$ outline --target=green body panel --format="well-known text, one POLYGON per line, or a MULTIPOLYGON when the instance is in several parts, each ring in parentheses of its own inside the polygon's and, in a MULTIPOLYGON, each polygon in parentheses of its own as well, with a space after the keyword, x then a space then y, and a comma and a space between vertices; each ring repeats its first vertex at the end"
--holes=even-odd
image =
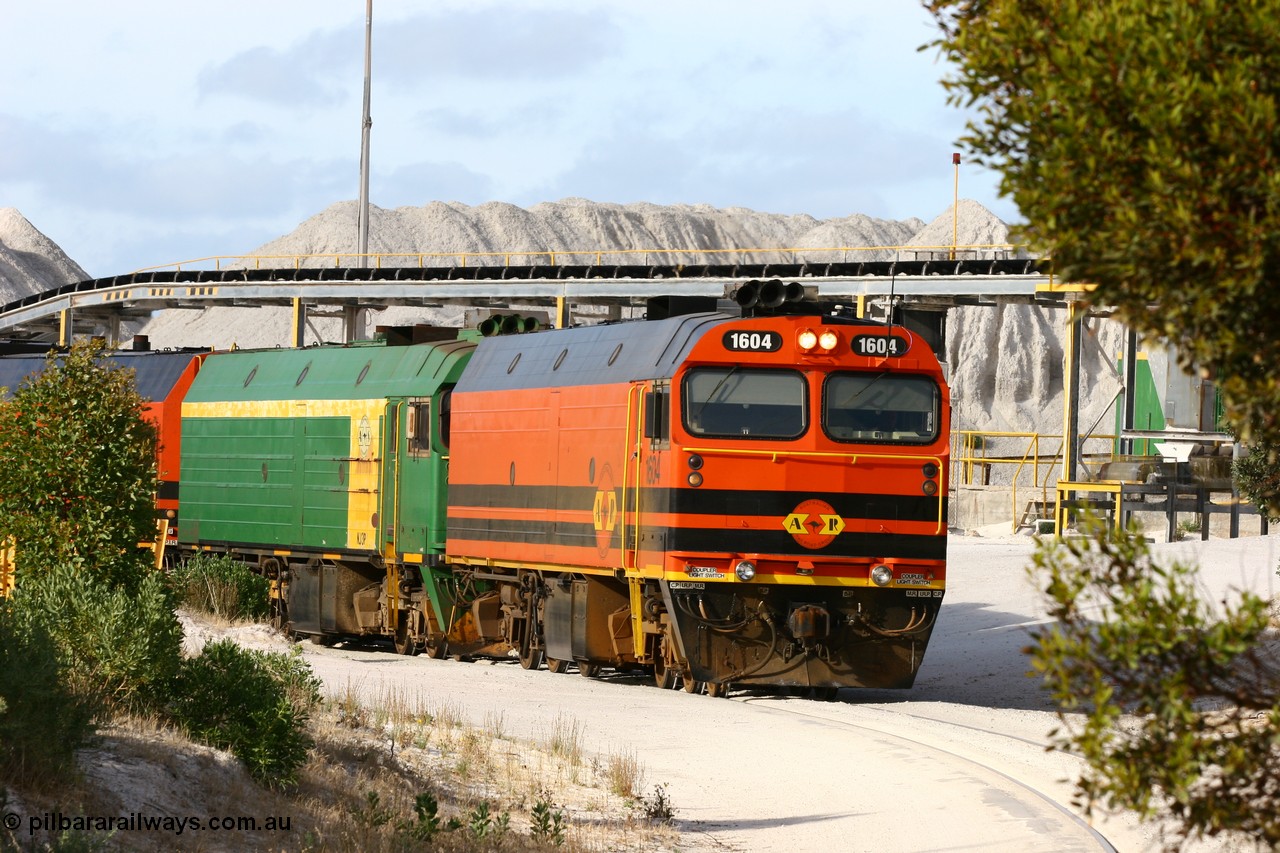
MULTIPOLYGON (((1163 412, 1163 407, 1150 365, 1146 358, 1135 359, 1135 373, 1136 387, 1133 392, 1134 398, 1134 429, 1155 431, 1164 429, 1166 424, 1163 412)), ((1133 441, 1133 455, 1151 455, 1156 453, 1151 439, 1140 439, 1133 441)), ((1120 446, 1120 437, 1123 427, 1123 411, 1117 408, 1114 451, 1119 454, 1120 446)), ((1117 361, 1117 369, 1120 376, 1124 376, 1124 362, 1122 358, 1117 361)))
MULTIPOLYGON (((188 544, 219 543, 349 554, 380 555, 396 562, 411 554, 426 556, 443 553, 448 459, 440 444, 414 446, 405 430, 410 403, 431 405, 437 413, 441 392, 456 383, 475 345, 471 342, 449 342, 390 347, 380 342, 293 350, 240 351, 211 355, 190 389, 183 407, 182 521, 178 540, 188 544)), ((438 422, 431 427, 438 440, 438 422)))

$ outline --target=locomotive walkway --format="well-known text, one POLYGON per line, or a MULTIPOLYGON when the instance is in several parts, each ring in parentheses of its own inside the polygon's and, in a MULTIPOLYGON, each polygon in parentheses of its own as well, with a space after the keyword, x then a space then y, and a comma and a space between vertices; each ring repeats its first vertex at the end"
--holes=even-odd
POLYGON ((894 247, 867 249, 781 249, 722 252, 662 251, 375 255, 239 256, 210 258, 66 285, 0 306, 0 337, 67 343, 75 335, 101 335, 117 343, 122 320, 143 318, 155 311, 230 306, 292 306, 300 335, 306 311, 342 311, 354 327, 355 312, 365 307, 461 305, 499 309, 515 304, 556 309, 560 326, 569 321, 576 306, 638 306, 654 296, 728 297, 734 287, 751 279, 781 279, 815 286, 822 300, 894 300, 936 308, 993 300, 1062 302, 1075 288, 1054 283, 1046 260, 1009 257, 1011 246, 896 248, 903 257, 890 261, 850 260, 859 253, 894 251, 894 247))

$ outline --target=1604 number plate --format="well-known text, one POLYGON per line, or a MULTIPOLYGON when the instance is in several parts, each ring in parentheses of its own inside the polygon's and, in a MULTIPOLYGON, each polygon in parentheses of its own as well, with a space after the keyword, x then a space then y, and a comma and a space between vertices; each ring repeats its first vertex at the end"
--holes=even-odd
POLYGON ((737 352, 776 352, 780 350, 782 345, 782 336, 779 332, 751 330, 737 330, 724 333, 723 344, 726 350, 737 352))
POLYGON ((898 357, 906 354, 909 348, 909 344, 906 338, 896 335, 858 335, 853 337, 850 343, 852 352, 857 355, 872 357, 898 357))

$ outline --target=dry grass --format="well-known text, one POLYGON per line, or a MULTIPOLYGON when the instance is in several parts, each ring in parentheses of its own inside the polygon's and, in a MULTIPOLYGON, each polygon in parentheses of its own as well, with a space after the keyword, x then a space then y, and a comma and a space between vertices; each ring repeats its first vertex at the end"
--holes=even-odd
POLYGON ((644 778, 644 769, 633 751, 629 750, 609 755, 605 771, 605 775, 611 792, 621 798, 634 800, 641 795, 644 778))
POLYGON ((101 849, 105 839, 77 833, 59 843, 52 835, 28 836, 26 819, 44 814, 222 818, 254 818, 259 827, 212 831, 123 831, 106 843, 113 849, 205 851, 267 850, 348 853, 423 849, 450 851, 560 850, 675 850, 680 837, 672 827, 648 819, 639 790, 644 771, 633 753, 587 759, 583 749, 583 725, 577 720, 557 716, 545 738, 528 742, 507 738, 503 715, 489 715, 482 726, 468 725, 458 705, 388 691, 363 704, 351 684, 315 712, 310 729, 316 743, 295 790, 283 792, 261 788, 228 754, 195 744, 153 719, 122 719, 103 730, 100 743, 83 754, 81 783, 54 796, 10 797, 5 809, 23 816, 23 828, 10 840, 0 835, 0 850, 34 848, 52 839, 56 851, 101 849), (264 822, 273 818, 285 828, 267 831, 264 822))

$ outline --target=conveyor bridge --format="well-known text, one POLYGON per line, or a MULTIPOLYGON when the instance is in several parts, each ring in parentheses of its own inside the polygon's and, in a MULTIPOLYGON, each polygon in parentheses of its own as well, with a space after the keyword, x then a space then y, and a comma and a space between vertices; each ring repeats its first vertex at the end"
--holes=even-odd
POLYGON ((225 306, 292 306, 295 310, 295 346, 301 342, 305 311, 341 311, 353 323, 359 309, 398 306, 437 307, 451 305, 498 309, 515 305, 552 308, 561 324, 569 323, 581 306, 640 306, 654 296, 725 297, 746 280, 782 279, 815 286, 822 301, 896 301, 940 308, 983 301, 1062 301, 1075 289, 1053 283, 1048 260, 1001 257, 980 259, 961 255, 993 254, 989 247, 921 253, 945 255, 886 261, 808 261, 805 251, 820 257, 853 250, 769 250, 770 255, 788 258, 777 262, 728 263, 713 252, 709 263, 555 263, 555 255, 539 257, 536 263, 511 264, 508 256, 451 256, 452 264, 438 256, 360 256, 369 267, 335 263, 351 256, 242 257, 206 259, 196 262, 73 283, 0 306, 0 337, 67 343, 73 335, 101 335, 116 343, 123 320, 144 318, 157 311, 225 306), (419 265, 387 265, 388 258, 403 263, 406 257, 419 260, 419 265))

